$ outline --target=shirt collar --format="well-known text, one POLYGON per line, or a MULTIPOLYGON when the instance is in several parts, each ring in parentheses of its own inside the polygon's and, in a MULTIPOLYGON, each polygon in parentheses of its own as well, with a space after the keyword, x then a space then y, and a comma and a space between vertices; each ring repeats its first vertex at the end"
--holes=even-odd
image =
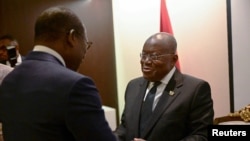
POLYGON ((61 55, 54 50, 48 47, 41 45, 35 45, 33 51, 38 51, 48 53, 54 56, 58 59, 59 59, 61 63, 65 66, 66 66, 64 60, 61 55))
POLYGON ((169 81, 173 75, 176 69, 174 66, 170 71, 161 81, 162 83, 167 84, 168 84, 169 81))

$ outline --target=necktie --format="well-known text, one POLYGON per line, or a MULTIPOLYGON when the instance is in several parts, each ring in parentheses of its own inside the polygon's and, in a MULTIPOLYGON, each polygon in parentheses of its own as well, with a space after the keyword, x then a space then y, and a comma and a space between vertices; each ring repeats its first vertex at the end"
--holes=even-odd
POLYGON ((157 88, 157 86, 162 82, 155 82, 153 86, 148 93, 146 98, 142 105, 140 119, 140 133, 142 133, 144 129, 144 128, 147 124, 147 123, 149 120, 153 112, 152 109, 153 104, 155 95, 157 88))

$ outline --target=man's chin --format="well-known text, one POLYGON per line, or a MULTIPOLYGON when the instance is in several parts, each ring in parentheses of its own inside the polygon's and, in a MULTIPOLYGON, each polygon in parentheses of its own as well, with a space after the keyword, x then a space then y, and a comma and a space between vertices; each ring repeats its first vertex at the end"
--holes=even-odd
POLYGON ((153 77, 154 76, 150 73, 143 73, 143 77, 148 80, 150 81, 154 80, 152 79, 153 77))

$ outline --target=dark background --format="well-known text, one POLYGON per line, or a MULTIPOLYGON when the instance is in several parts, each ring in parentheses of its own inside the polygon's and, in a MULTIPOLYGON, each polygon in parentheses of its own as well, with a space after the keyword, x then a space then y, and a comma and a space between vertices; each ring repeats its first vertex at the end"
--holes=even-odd
POLYGON ((112 4, 112 0, 0 0, 0 36, 4 34, 11 34, 18 40, 20 48, 20 53, 25 56, 29 51, 33 49, 33 45, 34 25, 36 17, 44 10, 52 6, 57 6, 59 5, 67 7, 73 10, 83 21, 87 29, 88 36, 89 40, 93 42, 92 47, 88 51, 84 62, 79 69, 79 73, 87 75, 93 78, 98 88, 102 99, 103 105, 109 106, 115 108, 117 117, 118 118, 119 113, 118 109, 118 105, 116 76, 115 59, 114 38, 113 27, 112 4))

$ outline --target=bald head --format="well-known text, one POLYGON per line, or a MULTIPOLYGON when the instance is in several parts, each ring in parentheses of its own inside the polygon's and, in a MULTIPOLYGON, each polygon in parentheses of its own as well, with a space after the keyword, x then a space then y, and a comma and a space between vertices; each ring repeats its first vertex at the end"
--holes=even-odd
POLYGON ((85 30, 80 20, 71 10, 64 7, 54 7, 50 8, 41 13, 41 14, 37 19, 35 25, 35 42, 46 41, 46 42, 55 41, 59 39, 67 33, 69 33, 71 29, 74 29, 79 36, 83 36, 84 37, 86 35, 82 35, 85 31, 83 30, 85 30))
POLYGON ((154 47, 159 47, 165 50, 169 53, 175 54, 176 52, 177 47, 177 43, 175 37, 171 34, 164 32, 161 32, 154 34, 149 37, 146 41, 145 44, 150 44, 156 46, 154 47))

